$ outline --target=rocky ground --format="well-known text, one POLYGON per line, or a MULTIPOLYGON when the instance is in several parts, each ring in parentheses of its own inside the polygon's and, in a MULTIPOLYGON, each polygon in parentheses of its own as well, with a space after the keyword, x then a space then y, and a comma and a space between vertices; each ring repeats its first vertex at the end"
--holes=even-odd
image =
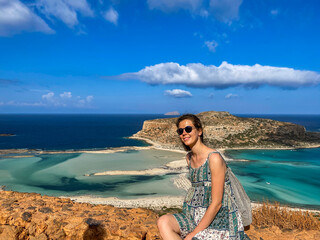
POLYGON ((160 239, 156 225, 156 221, 158 217, 156 213, 150 210, 140 208, 130 209, 120 208, 104 205, 92 205, 84 203, 75 203, 69 199, 44 196, 33 193, 22 193, 7 191, 0 191, 0 240, 28 239, 33 240, 60 239, 95 239, 99 240, 106 239, 160 239))
POLYGON ((296 230, 288 230, 282 231, 278 228, 280 227, 273 226, 269 228, 262 229, 258 229, 251 225, 250 230, 246 231, 247 235, 249 236, 251 240, 320 240, 320 232, 315 230, 304 231, 296 230))
MULTIPOLYGON (((99 240, 106 239, 161 239, 156 226, 156 222, 160 214, 147 209, 139 208, 130 209, 126 208, 118 208, 106 205, 93 205, 85 203, 76 203, 67 198, 62 198, 43 196, 33 193, 21 193, 9 191, 0 191, 0 240, 16 240, 14 239, 29 240, 66 239, 95 239, 99 240)), ((282 231, 277 227, 273 227, 261 229, 251 226, 247 233, 252 240, 302 240, 307 239, 316 240, 320 240, 320 232, 315 230, 309 231, 290 230, 282 231)))

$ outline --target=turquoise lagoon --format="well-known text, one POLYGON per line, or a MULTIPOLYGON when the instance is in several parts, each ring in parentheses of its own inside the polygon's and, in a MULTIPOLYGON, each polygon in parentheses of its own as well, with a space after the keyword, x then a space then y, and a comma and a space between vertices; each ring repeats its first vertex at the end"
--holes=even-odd
POLYGON ((129 150, 124 152, 108 153, 77 153, 45 154, 32 157, 14 158, 0 159, 0 185, 5 185, 7 190, 11 190, 23 192, 35 192, 48 195, 59 196, 92 195, 102 197, 106 197, 133 198, 147 196, 183 195, 184 191, 176 188, 171 180, 177 175, 172 174, 153 176, 134 176, 130 175, 112 176, 85 176, 85 174, 115 170, 143 170, 162 166, 169 162, 182 159, 184 154, 177 152, 149 149, 151 150, 129 150))
POLYGON ((310 208, 320 209, 320 148, 315 148, 311 149, 277 150, 229 150, 225 153, 231 158, 246 161, 232 161, 228 164, 234 172, 239 178, 251 199, 255 201, 264 201, 268 200, 272 202, 275 201, 285 204, 310 208))
MULTIPOLYGON (((89 195, 103 197, 117 197, 126 199, 130 198, 158 196, 183 196, 186 192, 176 188, 172 181, 176 174, 172 174, 153 176, 84 176, 89 173, 117 170, 143 170, 162 166, 171 161, 184 159, 184 153, 150 149, 148 150, 129 150, 124 152, 108 153, 74 153, 46 154, 30 157, 0 159, 0 185, 5 185, 7 189, 24 192, 35 192, 48 195, 59 196, 66 196, 89 195)), ((243 184, 251 200, 260 202, 268 200, 275 201, 293 206, 320 209, 320 148, 313 149, 281 150, 227 150, 225 155, 236 160, 227 162, 243 184)))

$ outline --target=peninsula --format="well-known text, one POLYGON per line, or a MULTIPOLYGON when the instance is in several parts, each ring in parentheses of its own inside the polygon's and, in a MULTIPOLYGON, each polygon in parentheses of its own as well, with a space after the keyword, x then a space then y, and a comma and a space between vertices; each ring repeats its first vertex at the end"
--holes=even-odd
MULTIPOLYGON (((307 148, 320 146, 320 133, 316 132, 308 132, 303 126, 287 122, 276 121, 271 119, 253 118, 238 117, 226 112, 207 111, 196 115, 201 119, 204 126, 204 140, 207 146, 217 148, 243 148, 247 149, 252 148, 307 148)), ((181 149, 182 147, 178 137, 177 139, 175 122, 178 118, 164 118, 144 121, 142 130, 132 136, 132 138, 142 139, 157 146, 168 149, 181 149)))

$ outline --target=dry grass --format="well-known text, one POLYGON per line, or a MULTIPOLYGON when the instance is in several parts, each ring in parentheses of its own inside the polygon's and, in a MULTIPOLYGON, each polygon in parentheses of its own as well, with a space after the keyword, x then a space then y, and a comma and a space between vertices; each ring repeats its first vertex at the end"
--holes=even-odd
POLYGON ((267 202, 253 211, 253 220, 252 224, 256 227, 260 228, 264 228, 274 226, 276 226, 283 230, 291 230, 295 229, 304 230, 320 230, 320 224, 319 215, 314 214, 307 211, 297 211, 291 210, 285 207, 280 207, 279 203, 271 204, 267 202))
POLYGON ((182 209, 180 208, 168 208, 164 207, 160 210, 152 210, 160 216, 164 215, 168 213, 172 214, 177 213, 181 213, 182 211, 182 209))

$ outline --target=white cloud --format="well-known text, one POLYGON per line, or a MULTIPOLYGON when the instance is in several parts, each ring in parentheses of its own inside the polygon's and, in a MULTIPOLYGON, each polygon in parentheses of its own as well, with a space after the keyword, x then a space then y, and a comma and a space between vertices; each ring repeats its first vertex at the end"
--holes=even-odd
POLYGON ((242 0, 210 0, 210 9, 213 14, 217 20, 230 24, 232 21, 238 18, 239 9, 242 3, 242 0))
POLYGON ((59 97, 63 98, 68 99, 72 98, 72 93, 70 92, 65 92, 59 95, 61 96, 59 97))
POLYGON ((54 97, 54 93, 53 92, 49 92, 49 93, 42 95, 42 99, 49 101, 52 101, 54 97))
POLYGON ((77 11, 79 11, 82 15, 86 16, 90 16, 90 17, 94 16, 93 10, 91 8, 86 0, 64 0, 68 5, 77 11))
POLYGON ((0 0, 0 36, 9 36, 20 33, 25 31, 30 32, 41 32, 51 34, 55 32, 48 26, 44 20, 43 20, 33 12, 24 4, 18 0, 0 0))
POLYGON ((214 40, 210 41, 205 41, 205 45, 208 47, 209 51, 214 52, 215 52, 218 45, 219 44, 215 41, 214 40))
POLYGON ((296 70, 292 68, 267 66, 256 64, 252 66, 244 65, 233 65, 223 61, 219 67, 212 65, 207 66, 200 63, 192 63, 185 65, 180 65, 177 63, 170 62, 168 63, 162 63, 146 67, 138 72, 130 73, 126 73, 113 77, 117 79, 133 79, 142 81, 152 85, 156 85, 161 84, 165 85, 174 84, 179 84, 191 87, 205 88, 209 87, 220 88, 226 88, 236 86, 241 86, 254 88, 266 85, 284 88, 297 88, 303 86, 310 86, 320 84, 320 74, 316 72, 303 70, 296 70))
POLYGON ((86 100, 89 104, 93 99, 93 96, 89 95, 91 96, 87 96, 86 99, 86 100))
MULTIPOLYGON (((24 31, 33 32, 41 32, 49 34, 55 33, 55 31, 50 28, 44 20, 37 15, 31 10, 31 6, 35 7, 49 20, 53 21, 58 19, 65 23, 68 27, 72 28, 79 24, 78 14, 88 17, 93 17, 94 13, 86 0, 34 0, 34 4, 27 5, 18 0, 0 0, 0 36, 9 36, 20 33, 24 31)), ((83 32, 80 28, 80 33, 83 32)))
POLYGON ((179 89, 175 89, 171 90, 167 90, 165 91, 165 95, 167 95, 177 98, 193 97, 192 96, 192 94, 188 91, 183 90, 179 89))
POLYGON ((54 106, 71 107, 69 106, 82 107, 86 107, 90 105, 90 104, 93 100, 93 96, 89 95, 89 96, 83 98, 79 96, 75 97, 72 96, 72 92, 66 92, 66 91, 60 94, 59 93, 59 97, 56 97, 53 91, 46 94, 42 95, 42 99, 45 101, 45 105, 50 106, 50 105, 54 106))
POLYGON ((45 106, 45 104, 41 102, 19 102, 13 101, 10 101, 6 102, 0 102, 0 105, 5 106, 15 106, 30 107, 30 106, 32 107, 36 107, 45 106))
MULTIPOLYGON (((57 97, 55 97, 55 93, 53 92, 49 92, 49 93, 42 95, 42 99, 45 101, 45 105, 64 106, 66 106, 66 104, 57 97)), ((62 98, 61 95, 63 94, 60 94, 61 99, 62 98)))
POLYGON ((270 11, 270 14, 274 16, 275 16, 279 14, 279 10, 275 9, 274 9, 270 11))
POLYGON ((196 11, 200 9, 203 3, 202 2, 204 1, 200 0, 173 0, 175 1, 169 0, 148 0, 147 2, 150 9, 158 9, 166 12, 169 11, 174 11, 179 9, 183 9, 192 11, 192 12, 196 11))
POLYGON ((236 94, 234 94, 230 93, 226 95, 225 98, 228 99, 240 97, 236 94))
POLYGON ((78 97, 73 97, 71 92, 64 92, 56 96, 54 92, 49 92, 49 93, 42 95, 42 99, 41 101, 29 102, 19 102, 11 100, 12 101, 3 102, 5 101, 0 101, 0 106, 17 106, 38 107, 70 107, 83 108, 87 108, 92 106, 91 103, 92 102, 94 97, 90 95, 85 97, 76 96, 78 97))
POLYGON ((78 12, 85 16, 91 17, 95 16, 92 10, 86 0, 37 0, 36 6, 46 17, 50 19, 50 18, 55 17, 55 18, 60 20, 66 24, 67 26, 71 28, 79 24, 78 17, 78 12))
POLYGON ((148 0, 147 2, 150 9, 157 9, 165 12, 169 12, 176 11, 180 9, 190 11, 194 15, 199 15, 203 17, 207 17, 212 14, 217 20, 230 24, 234 20, 238 18, 239 9, 241 4, 242 4, 242 0, 173 0, 148 0))
POLYGON ((77 97, 75 105, 78 107, 84 107, 89 106, 89 105, 92 101, 93 100, 93 96, 89 95, 91 96, 84 97, 86 98, 82 98, 79 96, 77 97))
POLYGON ((117 11, 111 7, 109 10, 104 13, 104 18, 108 21, 116 25, 117 25, 118 21, 118 19, 119 15, 117 11))

